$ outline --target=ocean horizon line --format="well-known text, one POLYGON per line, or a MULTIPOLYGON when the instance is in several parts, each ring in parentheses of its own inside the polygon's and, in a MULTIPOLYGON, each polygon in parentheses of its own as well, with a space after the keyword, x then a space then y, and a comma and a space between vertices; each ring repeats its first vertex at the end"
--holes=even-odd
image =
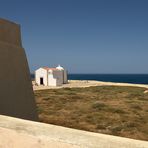
MULTIPOLYGON (((148 73, 68 73, 68 75, 148 75, 148 73)), ((31 73, 29 74, 34 75, 34 73, 31 73)))
POLYGON ((86 75, 88 74, 89 75, 148 75, 148 73, 68 73, 71 75, 78 75, 76 74, 81 75, 87 74, 86 75))
MULTIPOLYGON (((80 73, 82 74, 78 73, 80 74, 76 73, 78 74, 68 74, 68 80, 91 80, 100 81, 109 82, 124 83, 142 84, 148 84, 148 74, 84 74, 80 73)), ((33 75, 32 73, 31 78, 34 79, 34 74, 33 75)))

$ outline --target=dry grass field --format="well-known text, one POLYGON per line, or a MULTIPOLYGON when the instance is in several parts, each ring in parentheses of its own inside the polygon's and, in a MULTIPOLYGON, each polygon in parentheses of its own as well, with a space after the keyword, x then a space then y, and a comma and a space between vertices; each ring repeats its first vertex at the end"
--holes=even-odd
POLYGON ((114 86, 95 86, 97 87, 79 88, 68 88, 54 89, 35 91, 36 100, 38 109, 39 117, 40 121, 43 122, 57 125, 79 129, 100 133, 115 135, 125 137, 134 138, 132 139, 148 140, 148 93, 144 93, 145 88, 134 87, 114 86))

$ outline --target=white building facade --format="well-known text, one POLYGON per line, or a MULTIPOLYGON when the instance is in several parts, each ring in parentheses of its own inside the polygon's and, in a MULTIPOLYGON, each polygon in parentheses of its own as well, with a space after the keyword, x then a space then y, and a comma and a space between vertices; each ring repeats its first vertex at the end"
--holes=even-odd
POLYGON ((66 84, 68 82, 67 77, 67 72, 64 68, 59 65, 59 66, 55 68, 43 67, 40 68, 35 71, 35 82, 37 85, 52 86, 61 86, 62 84, 66 84))

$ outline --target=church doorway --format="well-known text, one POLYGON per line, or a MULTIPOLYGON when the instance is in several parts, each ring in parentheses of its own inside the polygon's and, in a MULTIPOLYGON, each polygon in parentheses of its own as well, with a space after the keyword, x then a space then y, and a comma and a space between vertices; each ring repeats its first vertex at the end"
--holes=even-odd
POLYGON ((43 85, 43 77, 40 77, 40 85, 43 85))

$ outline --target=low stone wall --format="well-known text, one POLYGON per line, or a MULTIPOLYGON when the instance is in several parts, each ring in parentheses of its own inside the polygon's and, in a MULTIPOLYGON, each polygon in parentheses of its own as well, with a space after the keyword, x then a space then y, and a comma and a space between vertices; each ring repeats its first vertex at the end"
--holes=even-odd
POLYGON ((49 124, 47 124, 36 122, 5 116, 0 115, 0 148, 80 148, 78 147, 87 148, 148 148, 148 142, 144 141, 136 140, 114 136, 89 132, 78 130, 62 127, 49 124))

